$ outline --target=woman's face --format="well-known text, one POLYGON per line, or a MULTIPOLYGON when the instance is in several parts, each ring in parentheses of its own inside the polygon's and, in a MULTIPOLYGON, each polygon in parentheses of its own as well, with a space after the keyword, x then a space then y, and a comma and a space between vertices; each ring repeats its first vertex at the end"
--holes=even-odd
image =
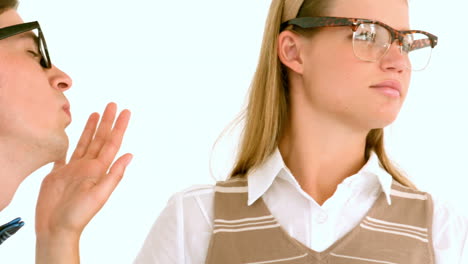
MULTIPOLYGON (((379 61, 373 62, 362 61, 354 56, 352 42, 352 31, 350 27, 330 27, 322 29, 311 37, 301 37, 303 51, 301 56, 303 60, 303 69, 302 80, 305 88, 301 93, 308 107, 316 113, 321 113, 340 122, 350 125, 354 128, 367 130, 384 127, 394 121, 403 103, 407 93, 411 75, 405 55, 400 53, 398 43, 394 42, 388 52, 379 61)), ((409 29, 408 7, 406 0, 335 0, 327 16, 358 18, 364 18, 381 21, 398 30, 404 30, 409 29)))

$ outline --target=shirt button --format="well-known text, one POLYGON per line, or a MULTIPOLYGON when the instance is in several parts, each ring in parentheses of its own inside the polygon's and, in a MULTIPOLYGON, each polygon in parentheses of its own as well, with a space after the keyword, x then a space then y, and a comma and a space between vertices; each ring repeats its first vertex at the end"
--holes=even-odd
POLYGON ((325 223, 328 219, 328 217, 327 213, 323 212, 322 212, 318 213, 318 214, 315 219, 316 221, 316 223, 321 224, 325 223))

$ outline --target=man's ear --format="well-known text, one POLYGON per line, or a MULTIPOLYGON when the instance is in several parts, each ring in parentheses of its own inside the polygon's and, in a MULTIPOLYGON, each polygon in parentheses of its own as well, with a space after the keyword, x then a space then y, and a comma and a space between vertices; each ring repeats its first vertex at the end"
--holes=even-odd
POLYGON ((287 67, 291 70, 299 74, 303 74, 303 63, 302 59, 300 55, 301 49, 301 45, 300 36, 293 32, 288 30, 284 30, 286 31, 281 32, 278 38, 278 55, 281 62, 287 67))

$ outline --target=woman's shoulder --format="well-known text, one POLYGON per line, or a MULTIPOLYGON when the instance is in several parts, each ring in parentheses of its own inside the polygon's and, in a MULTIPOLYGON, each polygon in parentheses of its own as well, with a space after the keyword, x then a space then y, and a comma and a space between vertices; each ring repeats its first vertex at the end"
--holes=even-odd
POLYGON ((443 220, 443 222, 450 223, 458 223, 464 225, 468 229, 468 217, 467 212, 462 210, 453 203, 438 197, 438 196, 431 195, 433 203, 433 208, 434 218, 439 220, 443 220))
POLYGON ((213 221, 215 192, 219 191, 223 192, 226 188, 246 188, 246 180, 236 178, 223 181, 219 181, 214 184, 193 185, 174 194, 169 200, 165 209, 171 211, 178 212, 179 216, 188 215, 192 217, 197 216, 204 219, 207 224, 211 225, 212 219, 213 221))
POLYGON ((181 208, 185 211, 191 209, 206 209, 210 207, 214 198, 214 194, 216 185, 214 184, 199 184, 191 186, 173 194, 169 199, 167 204, 166 209, 173 208, 171 209, 181 208))
POLYGON ((204 184, 206 185, 194 185, 177 192, 172 195, 167 202, 166 206, 162 210, 157 218, 153 229, 159 232, 167 232, 168 228, 177 233, 181 226, 192 225, 204 226, 207 228, 211 227, 213 216, 214 190, 216 185, 204 184))
POLYGON ((177 199, 182 199, 180 200, 195 198, 193 197, 198 197, 213 196, 216 184, 196 184, 198 185, 193 185, 178 192, 173 195, 170 200, 177 199))
POLYGON ((168 204, 175 203, 182 203, 193 202, 193 200, 199 200, 207 202, 214 199, 214 193, 221 188, 237 188, 241 186, 245 188, 247 183, 246 179, 236 178, 226 180, 218 181, 213 184, 203 184, 193 185, 174 194, 169 200, 168 204))
POLYGON ((432 195, 433 205, 433 229, 432 227, 433 234, 434 246, 436 250, 447 250, 457 252, 456 254, 463 254, 462 252, 468 249, 468 215, 452 203, 432 195))
POLYGON ((194 185, 173 194, 168 201, 165 208, 160 213, 149 233, 135 263, 185 263, 185 257, 189 255, 193 263, 201 263, 208 246, 211 235, 212 227, 214 189, 215 185, 206 184, 204 185, 194 185))

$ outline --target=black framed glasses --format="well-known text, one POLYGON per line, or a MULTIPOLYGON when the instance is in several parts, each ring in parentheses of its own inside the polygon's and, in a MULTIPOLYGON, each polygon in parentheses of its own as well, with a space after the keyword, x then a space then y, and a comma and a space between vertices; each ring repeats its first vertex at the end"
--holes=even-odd
POLYGON ((353 52, 357 58, 364 61, 375 62, 381 59, 388 51, 395 40, 397 40, 402 54, 406 54, 408 59, 407 68, 416 71, 425 69, 429 63, 432 54, 432 50, 438 43, 438 37, 430 33, 419 30, 409 30, 399 31, 380 21, 357 18, 333 17, 300 17, 284 22, 281 26, 281 31, 286 29, 290 25, 296 26, 305 29, 325 27, 329 27, 350 26, 353 32, 353 52))
POLYGON ((40 51, 41 58, 40 62, 41 66, 48 69, 52 67, 52 64, 49 55, 44 35, 38 22, 34 21, 35 22, 31 22, 19 24, 2 28, 0 28, 0 40, 16 35, 30 31, 34 32, 36 39, 36 44, 37 42, 39 53, 40 51))

